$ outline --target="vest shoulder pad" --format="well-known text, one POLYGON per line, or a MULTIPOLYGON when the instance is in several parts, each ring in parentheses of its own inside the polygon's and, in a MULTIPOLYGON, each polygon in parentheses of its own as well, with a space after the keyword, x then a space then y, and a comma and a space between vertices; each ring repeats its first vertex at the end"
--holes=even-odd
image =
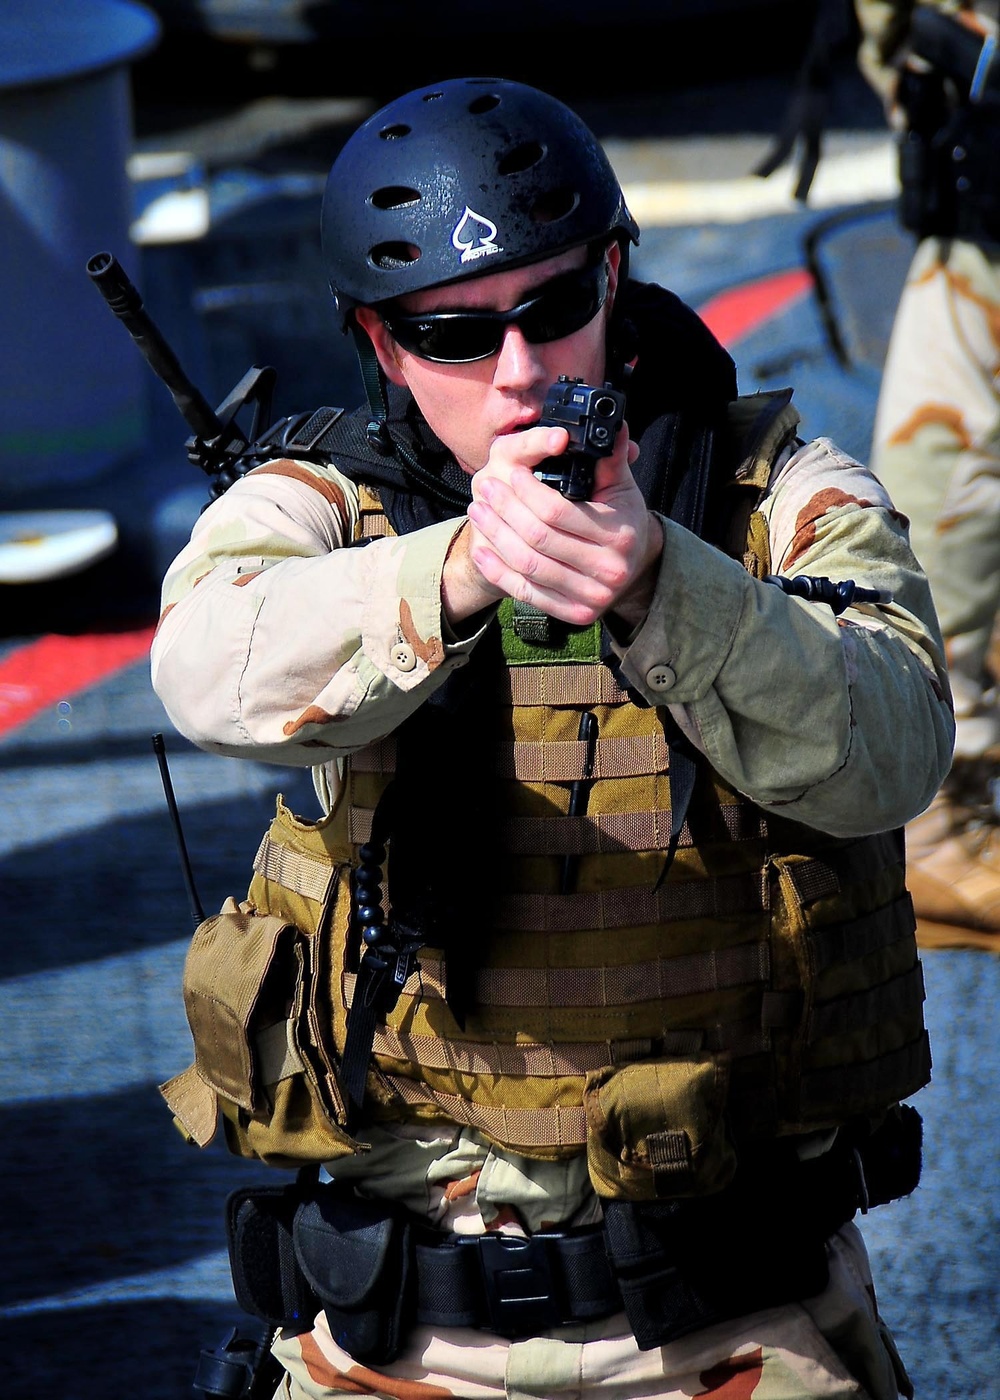
POLYGON ((758 487, 762 491, 766 487, 775 462, 781 451, 795 440, 800 414, 791 402, 792 390, 788 388, 742 396, 728 404, 727 417, 735 445, 736 467, 733 478, 738 485, 758 487))

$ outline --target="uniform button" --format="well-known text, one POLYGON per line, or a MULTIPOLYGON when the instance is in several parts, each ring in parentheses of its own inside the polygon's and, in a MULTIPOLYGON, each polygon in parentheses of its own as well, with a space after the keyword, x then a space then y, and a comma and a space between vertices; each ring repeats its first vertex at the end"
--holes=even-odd
POLYGON ((650 668, 645 675, 646 683, 653 691, 665 691, 671 688, 676 680, 676 675, 673 669, 666 663, 660 663, 650 668))
POLYGON ((410 672, 415 668, 417 659, 412 647, 404 643, 396 644, 390 651, 390 660, 397 670, 404 672, 410 672))

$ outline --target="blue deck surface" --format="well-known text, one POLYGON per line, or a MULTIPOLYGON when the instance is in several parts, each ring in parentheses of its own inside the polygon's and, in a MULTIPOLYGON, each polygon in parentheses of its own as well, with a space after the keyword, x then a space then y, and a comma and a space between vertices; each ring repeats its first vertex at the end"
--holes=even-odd
MULTIPOLYGON (((228 1157, 217 1143, 201 1154, 181 1143, 155 1086, 190 1062, 190 1043, 180 996, 180 975, 191 924, 149 736, 163 731, 202 901, 208 911, 245 890, 254 851, 279 789, 303 815, 316 810, 304 773, 200 754, 172 731, 140 662, 71 698, 69 710, 46 709, 0 739, 0 882, 6 919, 0 975, 0 1012, 5 1030, 0 1079, 4 1179, 0 1215, 6 1265, 0 1278, 0 1331, 4 1396, 168 1400, 188 1394, 199 1347, 219 1341, 236 1317, 224 1251, 221 1209, 236 1184, 277 1176, 228 1157)), ((997 1328, 997 1152, 999 959, 985 953, 940 951, 924 955, 935 1078, 916 1101, 925 1118, 925 1173, 916 1194, 863 1219, 882 1307, 923 1400, 995 1400, 1000 1394, 997 1328)), ((270 267, 268 295, 236 294, 238 238, 148 256, 148 303, 210 395, 220 399, 261 347, 281 363, 284 385, 298 383, 309 402, 278 403, 280 413, 357 395, 349 361, 323 341, 323 305, 315 303, 310 337, 287 315, 269 343, 266 328, 277 304, 310 305, 316 266, 308 228, 309 200, 292 209, 280 198, 242 216, 260 251, 284 243, 292 257, 270 267), (202 330, 171 312, 185 278, 202 330), (205 293, 225 284, 230 299, 205 293)), ((794 383, 809 435, 827 433, 863 457, 870 437, 888 287, 899 285, 908 250, 877 209, 832 225, 819 254, 850 353, 847 365, 835 359, 816 298, 806 299, 735 346, 743 389, 794 383)), ((183 461, 184 426, 154 384, 150 454, 82 493, 86 505, 113 501, 130 543, 132 613, 144 613, 159 573, 206 499, 202 483, 183 461)), ((644 236, 635 271, 671 286, 696 306, 734 282, 800 265, 820 215, 804 211, 743 226, 655 230, 644 236)), ((112 570, 89 594, 84 579, 76 596, 97 622, 123 609, 112 570)), ((9 628, 0 657, 51 624, 28 601, 21 631, 9 628)))

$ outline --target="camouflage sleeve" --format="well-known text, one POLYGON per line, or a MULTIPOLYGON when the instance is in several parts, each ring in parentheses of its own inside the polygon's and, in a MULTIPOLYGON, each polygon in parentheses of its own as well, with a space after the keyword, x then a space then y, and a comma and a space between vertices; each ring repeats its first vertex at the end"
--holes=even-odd
POLYGON ((828 605, 791 598, 774 585, 753 579, 741 566, 670 521, 665 521, 665 548, 653 607, 621 659, 626 677, 651 703, 665 705, 725 779, 761 805, 832 834, 850 836, 901 825, 927 805, 949 768, 955 726, 939 630, 925 577, 909 548, 906 525, 875 477, 822 438, 797 450, 775 479, 761 509, 768 523, 772 572, 853 581, 891 595, 892 602, 851 607, 838 618, 828 605))
POLYGON ((399 538, 376 539, 362 548, 349 548, 358 512, 357 488, 338 471, 282 460, 259 468, 232 487, 199 518, 189 543, 171 565, 163 586, 161 616, 151 656, 153 685, 173 723, 194 743, 212 752, 298 766, 324 765, 389 733, 466 659, 479 634, 457 643, 445 631, 439 591, 443 564, 462 519, 444 522, 399 538))

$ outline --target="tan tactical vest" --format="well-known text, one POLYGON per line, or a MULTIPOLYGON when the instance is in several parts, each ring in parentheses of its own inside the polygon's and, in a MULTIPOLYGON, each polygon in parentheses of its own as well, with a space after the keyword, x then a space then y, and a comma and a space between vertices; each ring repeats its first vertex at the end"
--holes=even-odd
MULTIPOLYGON (((522 1155, 554 1159, 585 1151, 598 1194, 635 1199, 715 1191, 733 1174, 735 1144, 831 1128, 857 1117, 874 1117, 927 1082, 930 1062, 922 1018, 923 987, 898 833, 842 841, 766 814, 705 768, 699 776, 674 861, 660 884, 671 821, 667 746, 660 711, 636 706, 577 634, 572 659, 544 657, 516 638, 505 606, 508 666, 498 668, 492 713, 482 718, 495 736, 492 782, 500 805, 501 882, 485 895, 469 934, 476 939, 475 1001, 461 1029, 444 1001, 447 967, 439 949, 426 948, 386 1024, 377 1026, 368 1081, 369 1119, 459 1122, 522 1155), (593 773, 585 816, 567 816, 570 789, 590 759, 593 773), (577 734, 584 709, 597 719, 597 746, 588 754, 577 734), (574 864, 573 893, 558 893, 565 859, 574 864)), ((359 952, 349 927, 350 875, 395 762, 395 740, 389 739, 351 757, 343 798, 334 814, 318 824, 298 820, 281 804, 258 853, 248 898, 200 926, 188 960, 184 993, 196 1047, 196 1064, 163 1089, 187 1135, 207 1142, 221 1106, 231 1149, 284 1165, 329 1159, 354 1150, 335 1073, 355 988, 359 952)), ((798 417, 789 408, 736 476, 756 497, 798 417)), ((767 572, 766 528, 746 511, 740 527, 752 571, 767 572)), ((365 494, 362 529, 383 534, 387 525, 375 498, 365 494)))

